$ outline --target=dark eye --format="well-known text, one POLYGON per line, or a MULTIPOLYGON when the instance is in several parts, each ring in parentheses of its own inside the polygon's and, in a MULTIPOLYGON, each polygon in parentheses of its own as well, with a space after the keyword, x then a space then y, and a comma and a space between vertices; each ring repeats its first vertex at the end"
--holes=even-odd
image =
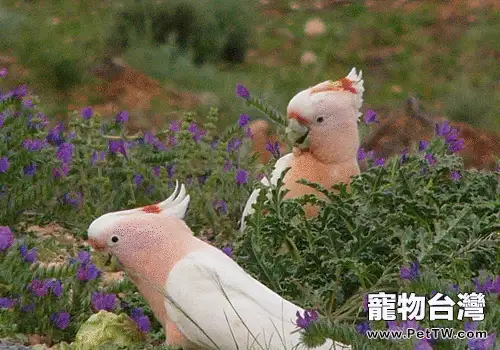
POLYGON ((119 239, 117 236, 112 236, 111 240, 113 243, 117 243, 119 239))
POLYGON ((317 122, 320 123, 321 123, 325 120, 324 119, 323 117, 319 117, 318 119, 317 117, 317 122))

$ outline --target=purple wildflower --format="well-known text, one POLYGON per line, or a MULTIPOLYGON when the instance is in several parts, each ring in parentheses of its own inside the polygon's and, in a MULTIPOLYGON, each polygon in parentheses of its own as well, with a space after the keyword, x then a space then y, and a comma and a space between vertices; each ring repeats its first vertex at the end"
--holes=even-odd
POLYGON ((448 145, 448 149, 451 153, 455 153, 461 151, 463 148, 464 150, 464 139, 462 138, 455 141, 449 142, 448 145))
POLYGON ((117 298, 115 294, 108 294, 101 292, 95 292, 92 294, 91 301, 92 307, 95 313, 101 310, 112 311, 114 308, 116 304, 117 300, 117 298))
POLYGON ((492 282, 492 284, 490 288, 490 292, 498 294, 500 294, 500 275, 497 275, 496 279, 492 282))
POLYGON ((122 140, 109 140, 108 144, 109 150, 112 153, 121 153, 127 160, 127 156, 124 141, 122 140))
POLYGON ((0 251, 2 251, 7 249, 12 245, 14 241, 14 237, 13 233, 10 228, 11 227, 5 226, 0 226, 0 251))
POLYGON ((227 148, 227 152, 230 153, 236 151, 242 144, 241 140, 237 138, 232 138, 228 143, 227 148))
POLYGON ((45 140, 37 139, 25 139, 23 143, 23 147, 29 151, 37 151, 43 149, 47 144, 45 140))
POLYGON ((73 157, 73 154, 75 147, 73 144, 65 142, 60 145, 56 153, 56 157, 63 163, 67 164, 71 162, 73 157))
POLYGON ((266 150, 270 152, 275 158, 279 158, 280 156, 280 150, 279 143, 276 141, 273 146, 269 140, 266 143, 266 150))
POLYGON ((10 166, 10 165, 9 161, 7 157, 3 157, 1 158, 0 159, 0 173, 6 173, 6 172, 10 166))
POLYGON ((70 170, 69 166, 66 164, 62 164, 61 167, 53 169, 52 174, 53 178, 61 178, 67 176, 70 170))
POLYGON ((45 128, 48 124, 48 117, 41 113, 37 113, 36 117, 30 114, 27 119, 28 119, 28 127, 31 129, 37 130, 41 130, 45 128))
POLYGON ((161 168, 158 166, 154 166, 152 169, 153 175, 157 177, 160 175, 161 168))
POLYGON ((61 199, 61 201, 63 204, 71 206, 77 208, 81 203, 83 199, 83 196, 81 192, 73 192, 73 191, 64 194, 61 199))
POLYGON ((454 181, 456 181, 456 182, 460 180, 462 176, 461 176, 460 172, 456 171, 452 171, 450 174, 450 178, 454 181))
POLYGON ((232 256, 232 248, 230 246, 226 246, 221 249, 228 257, 232 258, 233 254, 232 256))
POLYGON ((239 127, 242 128, 248 125, 250 121, 250 117, 246 114, 242 114, 239 116, 238 123, 239 127))
POLYGON ((237 84, 236 91, 237 96, 244 99, 249 100, 250 98, 250 94, 246 87, 240 84, 237 84))
POLYGON ((367 156, 367 155, 364 148, 359 148, 357 154, 357 160, 360 161, 364 160, 367 156))
POLYGON ((62 311, 58 311, 60 312, 54 313, 50 316, 50 319, 55 326, 60 329, 64 329, 67 328, 70 322, 70 315, 66 312, 62 311))
POLYGON ((368 294, 365 294, 363 298, 363 310, 364 312, 368 312, 368 294))
POLYGON ((248 182, 248 173, 247 171, 242 169, 238 169, 236 173, 235 178, 237 184, 240 185, 244 184, 248 182))
POLYGON ((23 107, 24 107, 28 109, 33 108, 34 106, 34 104, 32 100, 31 99, 27 99, 23 101, 23 107))
POLYGON ((81 109, 81 117, 86 120, 89 120, 93 115, 93 110, 91 106, 88 106, 81 109))
POLYGON ((0 309, 4 308, 5 309, 9 309, 11 308, 15 305, 16 301, 14 299, 6 297, 0 297, 0 309))
POLYGON ((92 166, 95 166, 97 162, 101 162, 105 160, 106 152, 104 151, 98 151, 100 152, 94 151, 91 157, 90 162, 92 166))
POLYGON ((226 160, 224 164, 223 170, 224 172, 228 172, 231 169, 232 165, 230 161, 228 160, 226 160))
POLYGON ((147 195, 149 196, 153 193, 154 189, 154 186, 152 185, 148 185, 144 190, 147 195))
POLYGON ((76 138, 76 133, 74 132, 70 132, 68 135, 68 139, 71 140, 72 140, 76 138))
POLYGON ((215 210, 219 212, 220 214, 225 215, 227 214, 227 203, 223 200, 215 200, 213 204, 215 210))
POLYGON ((400 278, 408 280, 412 280, 416 279, 419 275, 419 266, 418 262, 410 262, 410 266, 409 267, 403 266, 401 267, 400 272, 400 278))
POLYGON ((475 291, 479 293, 487 293, 494 292, 499 293, 500 291, 500 276, 497 276, 496 280, 494 282, 493 277, 489 276, 484 279, 483 283, 481 283, 477 277, 473 279, 473 282, 475 287, 475 291))
POLYGON ((174 135, 170 135, 169 138, 169 142, 168 144, 172 146, 176 146, 178 142, 176 136, 174 135))
POLYGON ((429 340, 427 339, 418 339, 420 340, 415 340, 413 343, 413 350, 433 350, 433 348, 431 345, 429 340))
POLYGON ((141 332, 145 333, 149 332, 150 328, 150 321, 148 316, 144 315, 141 308, 137 308, 131 311, 131 318, 136 324, 138 328, 141 332))
POLYGON ((379 123, 378 119, 377 121, 377 116, 376 112, 370 109, 368 110, 367 110, 363 118, 364 123, 366 124, 375 123, 379 123))
POLYGON ((457 293, 459 292, 459 285, 457 284, 450 284, 449 289, 454 292, 457 293))
POLYGON ((4 113, 0 113, 0 128, 2 128, 4 124, 6 117, 4 113))
POLYGON ((37 279, 30 281, 29 288, 34 295, 39 297, 43 297, 47 295, 50 284, 46 281, 42 281, 37 279))
POLYGON ((37 306, 33 303, 29 303, 31 304, 24 305, 21 307, 21 311, 26 313, 30 313, 34 311, 36 307, 37 306))
POLYGON ((23 168, 23 170, 25 175, 30 176, 34 175, 36 173, 37 169, 37 164, 35 163, 31 163, 27 165, 23 168))
POLYGON ((136 186, 137 187, 138 187, 143 183, 144 177, 140 174, 135 174, 133 177, 133 181, 136 186))
POLYGON ((159 150, 166 150, 167 148, 159 139, 150 132, 146 132, 144 135, 144 142, 147 144, 151 145, 155 148, 159 150))
POLYGON ((436 136, 444 137, 445 136, 449 133, 450 133, 452 129, 450 125, 448 120, 445 120, 442 124, 436 123, 435 126, 435 132, 436 136))
POLYGON ((365 334, 366 336, 367 331, 371 329, 370 326, 369 322, 363 322, 357 325, 356 324, 356 329, 358 333, 364 336, 365 334))
POLYGON ((426 161, 427 161, 430 166, 434 166, 437 162, 437 161, 433 154, 431 153, 427 153, 425 156, 426 161))
POLYGON ((46 137, 46 139, 49 143, 54 145, 59 146, 64 143, 64 140, 62 134, 65 128, 63 123, 60 123, 50 130, 49 131, 46 137))
POLYGON ((429 145, 429 142, 424 140, 420 140, 419 143, 418 149, 420 153, 421 152, 427 149, 429 145))
POLYGON ((167 165, 166 169, 168 178, 170 178, 174 177, 175 173, 175 165, 167 165))
POLYGON ((170 124, 170 128, 169 126, 170 131, 174 132, 178 132, 180 129, 180 122, 178 121, 171 121, 170 124))
POLYGON ((19 247, 19 251, 21 256, 24 260, 25 262, 34 263, 37 259, 37 248, 35 247, 29 250, 27 248, 25 245, 23 245, 19 247))
POLYGON ((385 164, 385 159, 383 158, 377 158, 374 163, 375 168, 376 167, 381 167, 379 166, 383 167, 385 164))
POLYGON ((62 282, 59 280, 55 280, 51 282, 51 284, 50 288, 54 296, 59 297, 62 295, 63 291, 62 282))
POLYGON ((115 122, 119 124, 122 124, 128 121, 129 117, 129 113, 126 111, 120 111, 115 117, 115 122))
POLYGON ((85 251, 79 251, 77 259, 79 261, 80 265, 77 271, 77 279, 81 281, 87 281, 95 279, 100 275, 100 270, 94 265, 90 259, 90 254, 85 251))
POLYGON ((490 333, 486 339, 477 338, 469 339, 467 343, 468 345, 468 349, 471 350, 486 350, 493 349, 495 343, 496 335, 495 333, 490 333))
POLYGON ((316 310, 305 310, 303 316, 300 314, 300 310, 296 312, 297 319, 296 320, 296 324, 299 328, 306 329, 308 328, 314 323, 318 320, 318 314, 316 310))
POLYGON ((400 160, 400 164, 402 164, 406 163, 408 159, 408 155, 409 151, 408 148, 405 148, 401 154, 400 160))
POLYGON ((8 71, 6 67, 2 67, 0 70, 0 77, 3 78, 7 76, 8 75, 8 71))

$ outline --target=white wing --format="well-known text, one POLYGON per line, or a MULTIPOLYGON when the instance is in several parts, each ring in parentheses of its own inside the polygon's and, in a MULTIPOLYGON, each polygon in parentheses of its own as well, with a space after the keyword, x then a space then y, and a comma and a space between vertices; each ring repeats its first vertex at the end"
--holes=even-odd
MULTIPOLYGON (((290 166, 294 154, 290 153, 285 155, 276 161, 274 168, 271 175, 271 184, 275 186, 277 185, 277 182, 284 170, 290 166)), ((244 232, 246 226, 245 221, 245 217, 252 214, 254 210, 253 210, 252 206, 257 200, 260 190, 261 189, 255 189, 252 193, 248 199, 242 214, 240 228, 240 232, 244 232)), ((269 180, 264 177, 261 181, 262 185, 269 186, 269 180)))
MULTIPOLYGON (((305 349, 305 346, 300 346, 300 332, 291 333, 298 329, 295 324, 297 310, 303 313, 303 309, 287 301, 249 275, 229 257, 216 248, 207 245, 207 247, 191 253, 176 264, 169 274, 166 286, 166 292, 170 299, 165 301, 165 307, 170 318, 188 340, 204 348, 215 349, 259 349, 274 350, 305 349)), ((321 350, 332 349, 352 349, 348 346, 330 341, 317 349, 321 350)))

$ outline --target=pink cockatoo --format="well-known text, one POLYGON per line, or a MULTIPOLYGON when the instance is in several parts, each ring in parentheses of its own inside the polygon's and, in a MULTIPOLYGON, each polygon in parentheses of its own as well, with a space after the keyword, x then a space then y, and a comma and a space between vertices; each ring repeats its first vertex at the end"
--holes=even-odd
MULTIPOLYGON (((183 220, 189 199, 182 188, 181 193, 155 206, 105 214, 93 221, 88 230, 89 242, 95 250, 108 252, 116 256, 149 304, 155 315, 164 325, 167 344, 180 346, 186 349, 307 349, 300 342, 300 335, 294 322, 297 312, 304 313, 303 309, 284 299, 245 272, 236 262, 220 250, 197 238, 183 220)), ((351 349, 350 346, 329 340, 317 349, 351 349)))
MULTIPOLYGON (((294 198, 313 193, 321 197, 320 193, 308 186, 296 182, 301 179, 320 184, 329 190, 334 184, 343 182, 349 184, 351 177, 359 174, 360 170, 357 159, 357 152, 359 148, 358 120, 362 114, 360 110, 362 105, 364 88, 361 71, 357 73, 354 67, 346 77, 336 81, 326 81, 302 91, 295 95, 288 104, 287 113, 289 124, 287 128, 287 135, 291 140, 294 146, 292 152, 278 159, 271 175, 271 179, 263 178, 261 182, 264 186, 276 185, 278 180, 286 169, 290 168, 284 179, 284 187, 289 190, 284 198, 294 198)), ((242 214, 240 230, 243 232, 245 228, 245 218, 253 212, 252 206, 257 200, 260 190, 256 189, 249 198, 242 214)), ((309 206, 305 208, 307 216, 314 216, 317 212, 317 208, 309 206)))

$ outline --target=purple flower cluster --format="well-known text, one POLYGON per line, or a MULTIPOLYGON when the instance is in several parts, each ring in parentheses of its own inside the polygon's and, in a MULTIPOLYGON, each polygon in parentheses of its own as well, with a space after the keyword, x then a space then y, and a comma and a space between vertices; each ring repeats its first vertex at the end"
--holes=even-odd
POLYGON ((441 124, 435 124, 435 131, 436 135, 444 138, 450 152, 454 153, 458 152, 464 148, 464 139, 459 137, 459 130, 455 128, 452 128, 448 120, 446 120, 441 124))
POLYGON ((83 198, 83 194, 80 192, 68 192, 63 195, 61 199, 61 203, 65 205, 71 206, 77 209, 82 202, 83 198))
POLYGON ((93 115, 93 110, 91 106, 88 106, 81 109, 81 117, 86 120, 89 120, 93 115))
POLYGON ((266 143, 266 150, 269 152, 277 159, 280 157, 280 147, 278 142, 276 141, 273 146, 269 140, 266 143))
POLYGON ((140 174, 135 174, 133 177, 133 183, 134 183, 136 187, 138 187, 143 183, 144 177, 140 174))
POLYGON ((137 308, 131 311, 131 318, 136 324, 138 328, 141 332, 145 333, 149 332, 150 328, 150 321, 148 316, 143 314, 142 308, 137 308))
MULTIPOLYGON (((467 344, 469 350, 487 350, 494 349, 495 342, 496 338, 496 333, 490 333, 485 339, 481 338, 473 338, 468 340, 467 344)), ((464 331, 473 331, 477 330, 477 326, 478 326, 477 322, 466 322, 464 325, 464 331)))
POLYGON ((159 139, 150 132, 146 132, 144 135, 144 142, 152 146, 156 149, 161 150, 166 150, 167 148, 159 139))
POLYGON ((315 310, 304 310, 304 312, 302 316, 299 310, 296 314, 297 319, 295 325, 302 329, 306 329, 308 328, 317 321, 319 317, 317 311, 315 310))
POLYGON ((47 142, 53 145, 58 146, 59 146, 64 143, 64 139, 63 135, 62 135, 65 129, 64 123, 60 123, 50 130, 49 131, 46 137, 47 142))
POLYGON ((23 146, 24 148, 31 152, 40 150, 46 147, 48 145, 47 144, 46 140, 36 139, 26 139, 25 141, 24 139, 23 146))
POLYGON ((191 123, 188 129, 188 130, 192 135, 193 133, 193 139, 195 142, 199 142, 203 136, 207 135, 207 131, 200 128, 198 126, 196 123, 191 123))
POLYGON ((475 287, 475 291, 479 293, 492 293, 500 294, 500 275, 498 275, 494 280, 492 276, 487 276, 481 284, 481 281, 477 277, 473 279, 473 282, 475 287))
POLYGON ((24 260, 26 262, 32 263, 36 262, 37 258, 37 254, 38 252, 36 247, 32 248, 29 251, 28 248, 24 245, 23 245, 19 247, 19 251, 21 256, 24 260))
POLYGON ((104 151, 94 151, 91 157, 90 162, 93 167, 95 167, 97 162, 102 162, 104 161, 106 156, 106 152, 104 151))
POLYGON ((77 261, 79 262, 79 266, 77 270, 77 279, 81 281, 88 281, 96 279, 100 275, 100 271, 93 263, 90 258, 90 254, 86 251, 79 251, 78 254, 77 261))
POLYGON ((31 161, 28 165, 24 166, 23 170, 24 174, 28 176, 32 176, 32 175, 36 174, 37 168, 38 167, 36 163, 32 162, 31 161))
POLYGON ((367 321, 363 322, 362 322, 355 327, 358 333, 359 333, 362 335, 366 335, 367 331, 371 330, 371 328, 369 322, 365 322, 367 321))
POLYGON ((16 300, 8 297, 0 297, 0 309, 9 309, 13 307, 16 303, 16 300))
POLYGON ((250 94, 246 87, 240 84, 237 84, 236 89, 236 95, 241 98, 248 100, 250 99, 250 94))
POLYGON ((379 123, 376 112, 370 109, 368 110, 367 110, 363 118, 364 123, 367 124, 375 123, 379 123))
POLYGON ((419 143, 418 149, 420 153, 421 152, 427 149, 429 145, 429 142, 424 140, 420 140, 419 143))
POLYGON ((250 121, 250 117, 246 114, 242 114, 239 116, 238 123, 239 127, 242 128, 248 125, 250 121))
POLYGON ((235 180, 238 185, 246 184, 248 181, 248 173, 246 170, 242 169, 238 169, 235 176, 235 180))
POLYGON ((230 246, 226 246, 221 249, 228 257, 232 258, 233 254, 232 253, 232 247, 230 246))
POLYGON ((226 215, 227 213, 227 203, 223 200, 216 200, 213 202, 213 206, 216 211, 223 215, 226 215))
POLYGON ((360 161, 364 160, 365 159, 373 159, 374 155, 374 151, 373 150, 368 152, 366 152, 364 148, 360 148, 358 151, 357 156, 357 160, 360 161))
POLYGON ((11 227, 5 226, 0 226, 0 252, 5 250, 11 247, 14 241, 14 237, 13 233, 10 228, 11 227))
POLYGON ((409 267, 405 266, 402 266, 400 270, 400 278, 408 280, 414 280, 419 277, 420 273, 419 270, 419 266, 418 262, 410 262, 409 267))
POLYGON ((122 140, 109 140, 108 144, 109 152, 112 153, 117 154, 115 153, 120 153, 127 159, 126 147, 124 141, 122 140))
POLYGON ((231 153, 237 150, 242 144, 241 140, 238 138, 232 138, 228 143, 227 148, 227 152, 230 153, 231 153))
POLYGON ((70 143, 64 142, 59 147, 56 153, 56 157, 64 164, 68 164, 72 161, 74 150, 75 149, 74 145, 70 143))
POLYGON ((118 300, 115 294, 108 294, 101 292, 94 292, 92 295, 91 300, 91 304, 94 311, 95 312, 97 312, 101 310, 112 311, 116 305, 117 300, 118 300))
POLYGON ((49 279, 41 280, 35 279, 30 282, 28 287, 33 294, 38 297, 45 297, 50 291, 54 296, 59 297, 62 295, 63 290, 61 281, 57 280, 49 279))
POLYGON ((70 322, 71 317, 68 313, 63 311, 58 311, 60 312, 53 313, 50 317, 51 322, 58 328, 60 329, 64 329, 68 327, 70 322))
POLYGON ((115 122, 118 124, 123 124, 129 120, 129 113, 126 111, 120 111, 115 117, 115 122))
POLYGON ((7 157, 6 158, 5 156, 0 158, 0 173, 6 173, 10 166, 10 163, 7 157))

